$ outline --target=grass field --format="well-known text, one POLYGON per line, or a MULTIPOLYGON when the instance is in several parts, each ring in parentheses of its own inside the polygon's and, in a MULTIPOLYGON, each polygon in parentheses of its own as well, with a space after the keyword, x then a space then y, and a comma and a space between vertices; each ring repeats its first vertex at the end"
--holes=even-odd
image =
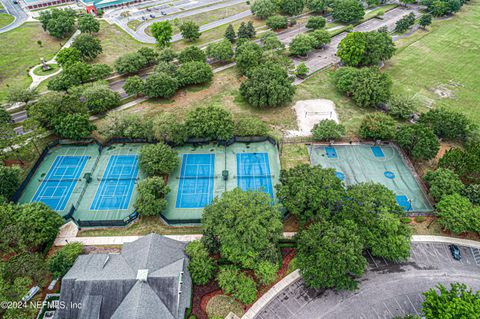
POLYGON ((480 122, 480 96, 479 92, 480 82, 480 65, 479 61, 480 39, 480 0, 473 0, 465 5, 452 19, 435 21, 428 31, 421 30, 397 43, 398 51, 388 64, 386 70, 392 77, 394 85, 394 91, 413 95, 422 101, 425 107, 437 107, 442 106, 465 113, 469 118, 478 123, 480 122))
POLYGON ((10 24, 14 21, 14 17, 11 15, 4 13, 0 13, 0 28, 6 26, 10 24))
POLYGON ((62 41, 57 40, 43 31, 39 23, 25 23, 25 24, 11 31, 0 34, 0 102, 5 101, 8 90, 8 85, 17 85, 26 87, 32 82, 28 74, 28 69, 40 63, 40 58, 47 60, 51 59, 60 48, 62 41), (36 41, 41 41, 41 47, 36 41))
POLYGON ((127 53, 136 51, 142 47, 154 47, 154 45, 142 43, 136 40, 116 25, 111 25, 104 21, 100 21, 100 31, 98 35, 104 52, 96 58, 94 62, 97 63, 103 63, 113 65, 114 62, 118 57, 127 53))

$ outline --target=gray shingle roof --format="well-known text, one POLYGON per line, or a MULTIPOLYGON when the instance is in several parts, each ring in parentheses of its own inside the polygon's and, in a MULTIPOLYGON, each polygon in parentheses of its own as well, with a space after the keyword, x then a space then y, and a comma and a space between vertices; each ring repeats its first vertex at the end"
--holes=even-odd
POLYGON ((188 270, 188 258, 184 251, 185 244, 156 234, 150 234, 134 242, 124 244, 121 254, 96 254, 79 256, 74 265, 62 280, 60 300, 65 303, 66 307, 57 311, 55 319, 149 319, 151 318, 176 319, 183 318, 185 311, 190 305, 192 283, 188 270), (82 308, 71 307, 72 303, 82 304, 82 308), (146 276, 146 282, 140 279, 146 276))

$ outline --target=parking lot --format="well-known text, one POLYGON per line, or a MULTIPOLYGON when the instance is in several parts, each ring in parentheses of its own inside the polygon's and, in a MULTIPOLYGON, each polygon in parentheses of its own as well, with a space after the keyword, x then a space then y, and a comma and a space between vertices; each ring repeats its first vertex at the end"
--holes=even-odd
POLYGON ((276 319, 299 318, 312 319, 316 318, 329 319, 339 318, 388 319, 409 314, 421 314, 422 293, 440 283, 447 285, 453 282, 463 282, 476 290, 480 290, 480 251, 467 247, 460 247, 463 260, 457 261, 453 259, 447 244, 441 243, 412 243, 412 254, 408 261, 400 263, 389 262, 381 258, 375 258, 368 254, 366 256, 369 266, 365 275, 359 280, 360 284, 359 289, 353 292, 338 292, 331 290, 310 289, 305 286, 303 280, 299 280, 288 287, 266 306, 255 318, 262 319, 276 319))

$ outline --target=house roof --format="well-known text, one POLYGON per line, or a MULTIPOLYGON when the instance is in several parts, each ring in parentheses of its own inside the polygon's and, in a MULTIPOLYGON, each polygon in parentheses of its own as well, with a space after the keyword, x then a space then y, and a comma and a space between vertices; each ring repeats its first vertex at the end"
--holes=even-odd
POLYGON ((190 300, 192 284, 188 269, 188 258, 184 251, 185 244, 156 234, 150 234, 134 242, 124 244, 121 254, 102 254, 82 255, 78 257, 74 265, 62 280, 62 284, 60 300, 65 303, 66 307, 57 311, 55 319, 125 319, 146 319, 153 318, 176 319, 184 317, 185 309, 190 306, 190 300), (75 304, 81 304, 81 309, 75 308, 75 304))

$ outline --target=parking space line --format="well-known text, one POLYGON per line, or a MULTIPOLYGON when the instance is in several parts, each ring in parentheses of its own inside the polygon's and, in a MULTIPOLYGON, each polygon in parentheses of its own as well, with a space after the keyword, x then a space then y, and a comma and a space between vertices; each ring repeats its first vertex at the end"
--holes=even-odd
POLYGON ((382 319, 382 318, 378 313, 375 308, 375 307, 372 306, 373 311, 374 311, 377 316, 377 318, 382 319))
POLYGON ((396 298, 395 296, 394 298, 395 302, 396 302, 399 307, 399 308, 404 315, 406 314, 406 313, 403 308, 400 304, 396 298))
POLYGON ((419 316, 419 312, 418 314, 417 310, 410 299, 408 295, 406 295, 408 300, 415 312, 417 316, 419 316))
POLYGON ((367 252, 369 256, 375 265, 375 268, 378 268, 378 265, 377 264, 368 250, 367 251, 367 252))
POLYGON ((393 315, 390 310, 388 306, 387 306, 385 302, 382 302, 384 306, 387 310, 389 314, 393 317, 393 315))

